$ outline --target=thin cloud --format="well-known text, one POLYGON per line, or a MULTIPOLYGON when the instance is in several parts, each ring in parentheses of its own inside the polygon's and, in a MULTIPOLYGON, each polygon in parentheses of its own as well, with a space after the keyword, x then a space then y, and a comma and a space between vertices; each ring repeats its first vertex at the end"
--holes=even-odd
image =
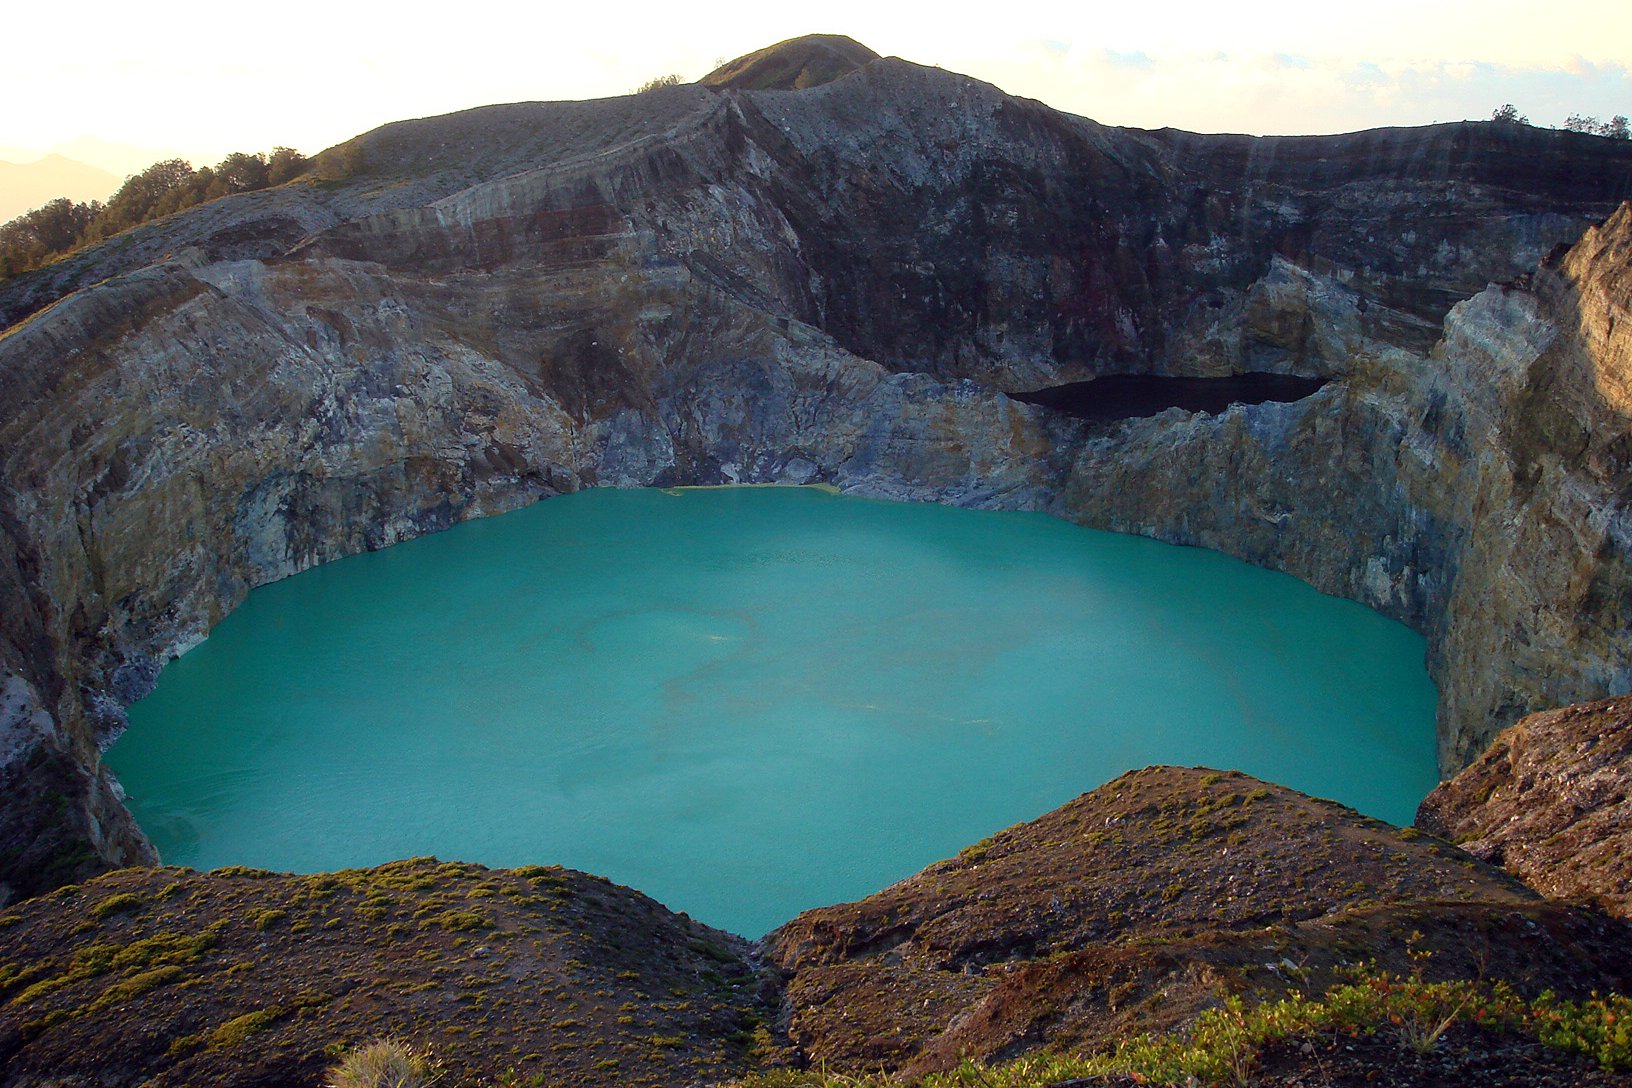
POLYGON ((1155 68, 1156 62, 1149 54, 1142 51, 1124 52, 1107 49, 1102 51, 1106 63, 1111 67, 1138 72, 1147 72, 1155 68))

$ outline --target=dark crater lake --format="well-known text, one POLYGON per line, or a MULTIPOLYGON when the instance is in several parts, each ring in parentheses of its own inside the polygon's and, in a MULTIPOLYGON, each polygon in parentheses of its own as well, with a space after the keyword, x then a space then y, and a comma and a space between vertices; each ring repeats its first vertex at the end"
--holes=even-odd
POLYGON ((1095 379, 1011 395, 1012 399, 1043 406, 1082 419, 1102 421, 1152 416, 1174 407, 1190 412, 1221 413, 1234 403, 1249 404, 1294 401, 1315 393, 1326 383, 1326 379, 1256 372, 1216 378, 1175 377, 1143 375, 1107 375, 1095 379))
POLYGON ((107 758, 166 863, 206 868, 230 864, 309 872, 429 854, 499 866, 559 863, 624 882, 708 923, 755 936, 806 908, 861 897, 1012 823, 1032 818, 1127 770, 1159 762, 1237 768, 1404 824, 1435 781, 1434 690, 1419 635, 1365 608, 1213 552, 1080 528, 1039 514, 985 512, 842 497, 808 487, 583 492, 328 565, 258 589, 199 646, 167 667, 107 758))

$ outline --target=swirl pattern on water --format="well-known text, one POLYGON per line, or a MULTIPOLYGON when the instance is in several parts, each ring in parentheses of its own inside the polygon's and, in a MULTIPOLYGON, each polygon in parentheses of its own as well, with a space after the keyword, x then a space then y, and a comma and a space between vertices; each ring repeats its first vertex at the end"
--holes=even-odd
POLYGON ((1420 637, 1366 609, 1215 553, 1082 529, 1044 516, 849 499, 809 488, 589 491, 320 568, 258 590, 199 647, 168 667, 108 757, 166 862, 313 871, 426 854, 499 865, 558 863, 603 874, 716 925, 754 935, 806 908, 864 895, 1008 824, 1034 817, 1128 769, 1158 762, 1234 767, 1404 823, 1435 780, 1432 690, 1420 637))

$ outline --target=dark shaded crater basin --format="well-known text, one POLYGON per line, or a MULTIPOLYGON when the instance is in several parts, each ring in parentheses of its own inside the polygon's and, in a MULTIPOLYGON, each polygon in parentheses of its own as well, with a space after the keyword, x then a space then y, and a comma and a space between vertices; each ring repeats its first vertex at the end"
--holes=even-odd
POLYGON ((1095 379, 1010 395, 1013 399, 1046 407, 1084 420, 1105 421, 1152 416, 1174 407, 1193 412, 1220 413, 1233 404, 1297 401, 1318 391, 1329 379, 1254 372, 1215 378, 1179 377, 1143 375, 1107 375, 1095 379))

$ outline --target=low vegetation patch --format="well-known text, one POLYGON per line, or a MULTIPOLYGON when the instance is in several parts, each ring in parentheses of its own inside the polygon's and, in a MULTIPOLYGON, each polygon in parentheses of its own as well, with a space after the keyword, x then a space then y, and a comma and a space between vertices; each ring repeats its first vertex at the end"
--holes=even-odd
POLYGON ((258 1010, 235 1017, 209 1033, 205 1041, 210 1049, 219 1050, 239 1045, 251 1036, 267 1029, 283 1014, 281 1009, 272 1008, 258 1010))
MULTIPOLYGON (((1578 1055, 1611 1072, 1632 1072, 1632 997, 1616 994, 1576 1002, 1557 999, 1550 991, 1526 1001, 1505 984, 1470 981, 1433 982, 1367 972, 1313 1000, 1297 994, 1251 1006, 1237 996, 1198 1017, 1184 1032, 1138 1035, 1110 1053, 1079 1057, 1040 1051, 995 1066, 968 1061, 954 1071, 923 1077, 920 1088, 1032 1088, 1123 1075, 1140 1084, 1237 1086, 1255 1083, 1267 1053, 1304 1043, 1375 1037, 1387 1038, 1406 1051, 1433 1051, 1452 1027, 1529 1040, 1549 1048, 1578 1055)), ((736 1081, 738 1088, 898 1088, 899 1081, 886 1076, 850 1076, 830 1072, 777 1070, 736 1081)))
POLYGON ((118 913, 125 912, 132 912, 141 908, 143 901, 140 897, 127 893, 120 893, 112 896, 100 902, 91 912, 94 918, 101 920, 118 913))
POLYGON ((158 869, 122 870, 6 911, 20 921, 0 929, 0 1062, 11 1077, 55 1082, 217 1084, 239 1079, 250 1065, 264 1083, 342 1086, 436 1084, 441 1088, 497 1088, 555 1084, 624 1086, 717 1083, 754 1067, 740 1033, 772 1012, 752 965, 729 938, 599 878, 543 866, 514 872, 414 858, 376 868, 306 876, 234 868, 209 875, 158 869), (396 1053, 376 1041, 410 1038, 396 1053))

